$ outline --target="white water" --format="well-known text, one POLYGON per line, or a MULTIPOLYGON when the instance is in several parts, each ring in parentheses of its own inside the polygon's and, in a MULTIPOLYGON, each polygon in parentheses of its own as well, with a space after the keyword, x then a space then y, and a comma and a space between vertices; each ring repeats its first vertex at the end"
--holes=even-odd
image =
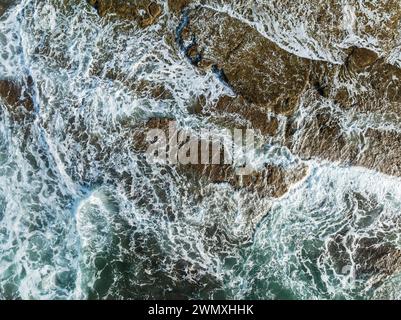
MULTIPOLYGON (((106 23, 83 1, 72 1, 65 7, 57 0, 23 0, 0 19, 0 78, 21 80, 31 75, 34 85, 35 117, 23 123, 14 121, 5 105, 1 102, 0 143, 0 298, 44 299, 49 298, 135 298, 183 296, 187 297, 286 298, 396 297, 400 289, 396 274, 382 286, 371 291, 368 275, 356 276, 354 257, 357 240, 363 237, 373 238, 380 233, 380 242, 400 246, 397 232, 400 192, 400 180, 360 168, 344 168, 334 165, 311 162, 309 175, 280 199, 259 198, 256 194, 233 190, 229 184, 203 185, 188 181, 173 169, 169 171, 146 165, 132 149, 132 129, 141 120, 154 115, 174 116, 184 127, 214 127, 205 119, 188 114, 187 107, 202 94, 211 105, 222 95, 232 92, 211 73, 202 75, 175 49, 171 47, 157 25, 141 31, 133 24, 106 23), (344 229, 352 241, 347 247, 347 262, 339 268, 328 249, 329 242, 344 229), (174 95, 170 98, 157 99, 136 90, 142 80, 162 85, 174 95), (115 79, 107 75, 112 71, 120 75, 115 79), (357 201, 362 196, 366 203, 362 206, 357 201), (132 181, 126 182, 121 177, 132 177, 132 181)), ((283 20, 268 15, 264 5, 255 2, 252 24, 241 14, 242 6, 221 6, 217 8, 242 19, 285 49, 304 57, 340 62, 344 59, 338 49, 344 44, 342 40, 329 49, 320 38, 311 38, 297 19, 289 22, 292 33, 282 26, 283 20)), ((300 160, 274 145, 260 157, 289 167, 300 160)), ((352 9, 344 7, 348 27, 352 30, 352 9)), ((178 21, 171 19, 166 27, 174 35, 178 21)), ((361 127, 369 125, 369 118, 362 121, 361 127)), ((372 45, 380 52, 379 44, 373 41, 372 45)), ((392 61, 400 59, 393 54, 392 61)))

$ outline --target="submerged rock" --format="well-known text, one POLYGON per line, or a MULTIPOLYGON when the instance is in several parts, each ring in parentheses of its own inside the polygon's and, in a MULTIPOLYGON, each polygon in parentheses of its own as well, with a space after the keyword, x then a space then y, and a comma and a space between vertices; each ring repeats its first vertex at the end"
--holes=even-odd
POLYGON ((348 58, 347 63, 347 68, 350 70, 356 71, 358 72, 363 70, 369 66, 370 66, 378 60, 378 56, 377 53, 367 49, 363 48, 354 48, 348 58))
MULTIPOLYGON (((397 33, 397 19, 401 17, 398 3, 392 1, 374 8, 369 4, 352 1, 348 7, 332 2, 312 1, 314 8, 304 14, 303 19, 312 13, 317 13, 317 18, 307 29, 309 38, 319 40, 317 45, 341 52, 342 64, 303 58, 288 52, 259 32, 248 22, 210 8, 189 6, 189 1, 167 1, 169 11, 182 19, 176 27, 176 43, 171 45, 182 51, 199 73, 213 72, 220 81, 232 89, 236 97, 223 96, 215 103, 210 103, 205 96, 194 98, 194 103, 188 106, 188 113, 198 117, 205 117, 225 128, 248 128, 259 129, 263 136, 288 149, 303 160, 315 159, 335 162, 341 165, 361 166, 394 176, 401 176, 400 130, 384 125, 366 126, 361 119, 366 115, 378 114, 384 117, 389 116, 396 125, 401 113, 401 70, 385 61, 382 53, 389 50, 397 33), (376 17, 388 12, 388 20, 383 24, 370 20, 373 13, 376 17), (352 34, 360 36, 359 47, 345 41, 352 34), (372 35, 376 37, 375 46, 379 48, 375 52, 365 41, 372 35), (322 32, 323 26, 327 32, 322 32)), ((202 199, 205 186, 227 185, 234 192, 243 192, 259 198, 278 198, 286 194, 291 186, 307 175, 307 166, 302 164, 289 168, 268 163, 244 176, 238 176, 234 165, 222 164, 197 164, 162 166, 165 172, 175 172, 185 183, 185 190, 196 199, 202 199)), ((394 246, 377 239, 359 239, 353 258, 357 262, 356 274, 361 277, 374 273, 380 276, 391 274, 400 270, 400 251, 394 246)), ((148 1, 115 2, 109 1, 90 1, 102 16, 115 15, 121 18, 137 20, 142 26, 153 24, 161 14, 161 7, 148 1), (145 16, 140 15, 141 10, 145 12, 145 16)), ((158 128, 167 131, 170 119, 153 119, 132 131, 132 149, 142 156, 148 145, 144 137, 147 129, 158 128)), ((137 84, 137 90, 153 98, 163 100, 172 99, 172 93, 161 85, 144 82, 137 84)), ((340 270, 346 266, 347 249, 343 247, 344 235, 339 235, 329 243, 330 254, 337 259, 340 270)), ((171 219, 176 219, 176 212, 168 204, 168 185, 162 184, 163 177, 153 178, 154 185, 161 186, 158 195, 167 204, 161 209, 171 219)), ((132 191, 133 179, 129 174, 116 173, 141 205, 151 207, 142 189, 132 191)), ((292 10, 300 10, 300 6, 288 1, 282 2, 273 1, 268 5, 275 4, 292 10)), ((253 227, 261 219, 257 212, 248 212, 253 227)), ((258 12, 251 12, 256 21, 258 12)))
POLYGON ((242 22, 226 14, 203 8, 197 8, 184 14, 184 18, 188 21, 182 31, 180 41, 184 44, 187 56, 199 67, 203 69, 212 66, 212 70, 239 95, 249 102, 262 106, 267 110, 273 110, 278 113, 287 114, 293 113, 297 105, 299 95, 304 89, 307 82, 310 66, 310 60, 300 58, 283 50, 274 43, 265 38, 254 29, 242 22))
POLYGON ((169 10, 175 14, 180 14, 183 9, 190 3, 190 0, 168 0, 168 6, 169 10))
POLYGON ((398 157, 392 155, 387 149, 398 149, 394 142, 398 133, 373 129, 350 133, 342 117, 324 104, 332 104, 357 118, 369 112, 376 112, 382 115, 401 114, 401 89, 399 85, 401 70, 379 58, 377 53, 367 49, 354 47, 346 50, 348 57, 343 65, 337 65, 321 61, 313 61, 300 58, 283 50, 244 23, 225 14, 203 8, 198 8, 182 13, 185 20, 181 35, 181 44, 187 44, 185 51, 189 59, 201 70, 210 66, 237 94, 237 98, 223 97, 214 106, 210 107, 205 114, 224 126, 233 127, 243 127, 245 122, 247 127, 261 130, 265 136, 274 136, 279 134, 279 121, 269 111, 286 117, 286 137, 283 143, 295 154, 305 159, 314 158, 341 162, 348 165, 359 165, 388 174, 400 176, 398 157), (384 154, 389 152, 388 161, 377 162, 372 158, 371 154, 384 154), (300 103, 309 110, 310 114, 299 119, 298 111, 300 103), (384 137, 380 144, 374 142, 376 136, 384 137), (317 103, 315 108, 309 107, 317 103))
MULTIPOLYGON (((33 102, 31 97, 26 88, 16 82, 8 80, 0 80, 0 100, 3 100, 8 111, 15 120, 21 120, 29 113, 33 111, 33 102)), ((28 79, 28 85, 32 81, 28 79)))
POLYGON ((0 16, 1 16, 12 6, 17 2, 14 0, 2 0, 0 4, 0 16))
MULTIPOLYGON (((389 276, 401 271, 401 250, 387 239, 389 236, 379 232, 375 233, 374 228, 369 228, 370 224, 373 223, 382 210, 381 205, 363 196, 357 193, 350 195, 356 210, 349 215, 350 223, 339 233, 333 236, 327 243, 327 251, 336 273, 344 275, 351 273, 355 280, 359 280, 368 281, 368 287, 377 287, 389 276), (366 232, 360 234, 352 232, 349 228, 353 225, 366 232)), ((391 232, 395 231, 399 222, 394 221, 394 226, 385 231, 391 232)))
POLYGON ((224 120, 215 119, 216 122, 230 128, 234 127, 240 129, 251 128, 259 131, 266 136, 274 136, 278 134, 279 121, 277 117, 273 114, 268 113, 263 106, 256 105, 248 102, 242 97, 235 98, 224 96, 218 101, 218 103, 209 109, 209 112, 213 112, 215 114, 228 114, 229 116, 225 117, 224 120), (240 119, 246 119, 246 124, 242 123, 240 119))
POLYGON ((401 250, 397 248, 393 245, 380 239, 372 237, 372 238, 364 237, 366 238, 354 239, 342 235, 338 235, 332 240, 328 242, 328 252, 333 260, 337 273, 342 274, 346 274, 352 270, 348 269, 354 264, 354 268, 353 272, 356 279, 361 280, 369 280, 369 286, 378 286, 388 276, 396 272, 401 271, 401 250))
POLYGON ((399 115, 401 111, 401 105, 400 101, 401 93, 399 82, 401 78, 401 70, 395 66, 388 63, 383 59, 378 57, 377 53, 363 48, 352 48, 345 64, 340 66, 320 63, 315 65, 311 76, 316 86, 321 87, 325 90, 320 92, 321 95, 334 101, 340 107, 356 114, 360 114, 370 112, 379 112, 382 114, 388 114, 393 113, 399 115))
POLYGON ((206 4, 219 9, 224 5, 225 10, 263 31, 266 36, 272 39, 283 48, 297 54, 315 59, 339 63, 345 61, 346 55, 342 49, 352 46, 366 47, 387 54, 398 44, 399 28, 399 23, 401 16, 401 4, 398 0, 382 1, 361 1, 357 0, 343 1, 310 0, 306 1, 277 0, 253 2, 247 1, 234 2, 230 0, 205 0, 206 4))
POLYGON ((88 0, 89 4, 95 8, 101 17, 115 17, 119 19, 134 20, 138 22, 140 26, 145 27, 149 26, 155 23, 159 17, 162 13, 162 9, 160 5, 155 2, 148 0, 131 0, 127 1, 113 0, 88 0))
MULTIPOLYGON (((206 185, 209 183, 227 183, 237 190, 245 190, 249 192, 254 192, 258 195, 264 197, 273 197, 277 198, 283 196, 289 189, 291 185, 301 180, 307 174, 306 165, 300 165, 290 169, 266 163, 263 168, 259 170, 253 169, 247 174, 242 176, 238 174, 237 168, 233 165, 224 163, 223 148, 220 157, 220 163, 216 164, 202 164, 199 152, 198 163, 180 164, 173 164, 181 174, 188 177, 195 185, 201 182, 206 185)), ((146 134, 148 129, 162 129, 168 138, 170 124, 173 123, 176 129, 175 122, 171 119, 155 119, 148 120, 141 129, 135 131, 134 144, 134 150, 145 153, 151 143, 146 141, 146 134)), ((211 162, 212 156, 210 149, 209 162, 211 162)), ((198 145, 198 151, 200 151, 200 145, 198 145)))

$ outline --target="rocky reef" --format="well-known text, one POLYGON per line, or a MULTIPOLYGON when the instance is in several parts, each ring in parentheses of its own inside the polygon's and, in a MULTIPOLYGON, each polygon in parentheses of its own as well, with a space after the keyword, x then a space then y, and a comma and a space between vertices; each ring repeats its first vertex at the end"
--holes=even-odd
POLYGON ((11 7, 11 6, 15 4, 16 1, 14 0, 5 0, 0 3, 0 17, 5 13, 7 9, 11 7))
MULTIPOLYGON (((0 239, 0 263, 5 266, 0 278, 0 297, 35 298, 186 298, 333 298, 388 297, 383 288, 400 280, 401 264, 400 228, 401 128, 401 1, 374 1, 272 0, 268 1, 196 0, 117 0, 23 1, 13 8, 17 1, 6 0, 0 2, 0 131, 4 139, 0 142, 0 239), (160 153, 168 158, 175 147, 185 147, 184 162, 173 160, 151 162, 148 152, 153 141, 148 134, 155 129, 166 134, 160 153), (246 143, 231 140, 234 132, 252 130, 256 144, 238 155, 234 148, 246 143), (224 145, 213 154, 211 135, 224 145), (200 145, 209 147, 201 156, 200 145), (197 157, 188 156, 195 148, 197 157), (188 143, 193 137, 196 147, 188 143)), ((399 296, 399 284, 392 294, 399 296)))
POLYGON ((17 121, 21 121, 32 113, 34 107, 31 94, 27 88, 31 84, 31 80, 28 79, 26 84, 24 83, 20 84, 14 81, 4 80, 0 80, 0 98, 4 101, 10 115, 12 115, 13 119, 17 121))
MULTIPOLYGON (((297 5, 290 1, 271 1, 267 4, 255 4, 254 10, 248 9, 222 12, 216 8, 231 8, 233 4, 229 1, 169 1, 165 6, 147 1, 130 1, 123 4, 116 1, 89 1, 96 9, 100 16, 111 16, 138 21, 139 26, 143 27, 157 22, 163 10, 167 10, 161 24, 166 37, 175 41, 170 43, 171 49, 188 60, 196 71, 206 76, 212 74, 234 94, 223 96, 213 102, 207 102, 204 96, 199 98, 189 112, 201 119, 205 118, 225 128, 257 128, 267 140, 274 142, 289 150, 303 161, 312 159, 334 162, 346 166, 360 166, 394 176, 401 176, 401 154, 399 118, 401 113, 401 70, 396 63, 392 63, 390 57, 399 35, 398 26, 401 15, 401 8, 398 1, 389 1, 378 6, 372 4, 355 1, 344 7, 335 1, 323 2, 317 0, 297 5), (300 21, 292 21, 293 26, 285 17, 286 12, 296 17, 297 10, 303 10, 302 18, 314 15, 313 23, 303 26, 310 42, 303 49, 315 56, 315 59, 308 58, 291 44, 281 40, 279 32, 274 27, 262 29, 259 23, 273 12, 276 6, 284 8, 282 17, 275 17, 280 25, 280 32, 295 33, 294 28, 300 21), (257 6, 263 7, 266 16, 258 16, 257 6), (174 34, 165 26, 170 24, 175 26, 174 34), (352 43, 351 36, 357 37, 358 41, 352 43), (139 12, 143 12, 146 16, 139 18, 139 12), (272 39, 275 30, 278 38, 272 39), (368 126, 366 119, 373 119, 368 126)), ((305 177, 307 167, 305 163, 291 170, 269 164, 262 170, 239 179, 230 165, 194 165, 182 166, 177 169, 195 185, 200 181, 216 183, 228 183, 234 187, 257 193, 262 197, 280 197, 286 194, 290 186, 305 177)), ((365 274, 369 273, 390 274, 399 269, 399 249, 383 246, 376 250, 371 249, 379 239, 362 239, 355 257, 359 266, 358 273, 365 274)), ((166 120, 154 119, 144 124, 140 132, 156 127, 166 128, 166 120)), ((329 247, 335 251, 341 259, 340 234, 329 247)), ((143 145, 143 137, 140 133, 136 138, 136 150, 143 145)), ((149 93, 151 84, 146 84, 141 88, 149 93)), ((168 90, 162 89, 163 97, 171 96, 168 90)))
MULTIPOLYGON (((322 61, 315 61, 301 58, 282 49, 242 22, 227 15, 208 9, 195 9, 188 14, 188 23, 182 31, 182 41, 189 44, 185 51, 189 59, 201 70, 211 66, 220 72, 228 84, 242 101, 237 109, 244 118, 250 121, 252 127, 271 127, 267 119, 261 122, 262 117, 249 108, 268 111, 287 117, 286 144, 295 153, 307 159, 313 157, 365 166, 392 175, 399 175, 397 160, 390 156, 386 162, 379 165, 368 155, 383 154, 389 149, 398 148, 390 141, 399 134, 395 132, 381 131, 374 128, 361 129, 362 133, 347 135, 343 129, 341 117, 358 117, 362 114, 378 112, 383 116, 399 115, 400 87, 399 89, 400 69, 388 63, 376 53, 368 49, 353 47, 343 50, 348 55, 343 64, 337 65, 322 61), (300 127, 298 119, 299 106, 315 104, 315 109, 300 127), (373 137, 380 135, 391 147, 381 146, 382 150, 376 150, 379 146, 374 144, 373 137), (332 116, 331 108, 338 108, 339 119, 332 116), (361 137, 354 137, 359 134, 364 137, 363 142, 361 137), (197 62, 194 57, 199 57, 197 62)), ((227 111, 225 99, 217 105, 227 111)))
POLYGON ((89 4, 93 6, 97 11, 100 16, 120 19, 131 20, 138 22, 141 27, 146 27, 154 24, 162 13, 162 9, 160 5, 155 2, 146 0, 142 1, 138 1, 134 0, 130 1, 101 0, 100 0, 88 0, 89 4))

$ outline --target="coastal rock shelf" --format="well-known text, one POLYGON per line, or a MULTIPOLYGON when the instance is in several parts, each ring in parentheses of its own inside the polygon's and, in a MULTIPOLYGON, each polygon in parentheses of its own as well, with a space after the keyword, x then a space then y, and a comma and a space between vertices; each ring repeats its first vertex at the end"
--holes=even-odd
POLYGON ((401 299, 401 187, 401 1, 389 1, 191 0, 18 0, 0 2, 0 299, 401 299))

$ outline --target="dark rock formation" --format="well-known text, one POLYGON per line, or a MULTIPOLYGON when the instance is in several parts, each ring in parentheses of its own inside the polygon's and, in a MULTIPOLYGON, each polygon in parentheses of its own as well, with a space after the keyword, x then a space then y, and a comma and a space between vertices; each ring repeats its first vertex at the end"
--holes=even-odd
MULTIPOLYGON (((179 164, 175 165, 178 171, 196 184, 202 182, 206 184, 211 183, 227 183, 233 186, 237 190, 241 189, 249 191, 265 197, 281 197, 287 192, 290 186, 305 177, 307 172, 306 166, 301 165, 290 170, 281 167, 268 164, 260 171, 251 170, 250 175, 240 176, 233 165, 223 163, 223 158, 222 156, 220 164, 200 164, 202 163, 185 165, 179 164)), ((135 150, 139 152, 145 152, 150 144, 146 140, 146 136, 147 130, 157 128, 163 130, 167 137, 169 125, 172 119, 151 119, 145 123, 143 127, 135 131, 133 141, 135 150)), ((211 153, 209 158, 211 160, 211 153)))
POLYGON ((374 52, 364 48, 354 48, 351 53, 347 61, 347 68, 351 70, 356 71, 358 72, 363 70, 377 61, 378 57, 377 53, 374 52))
POLYGON ((379 112, 384 115, 393 113, 401 115, 401 91, 398 79, 401 79, 401 70, 379 58, 375 52, 362 48, 349 48, 349 56, 344 65, 335 65, 320 61, 311 61, 299 58, 282 50, 247 25, 229 16, 206 9, 196 9, 186 13, 188 21, 181 33, 183 43, 190 43, 190 47, 185 51, 192 62, 198 55, 202 59, 194 65, 203 70, 206 66, 213 66, 224 75, 224 80, 238 94, 237 98, 222 97, 216 105, 209 109, 222 116, 217 122, 229 127, 239 124, 231 119, 238 119, 235 115, 248 122, 250 128, 261 129, 263 134, 271 136, 276 134, 278 125, 277 119, 268 115, 268 110, 287 116, 287 144, 294 153, 306 159, 316 158, 363 166, 388 174, 400 176, 397 153, 397 146, 393 144, 398 139, 399 133, 372 129, 356 134, 348 135, 339 118, 333 114, 332 109, 319 107, 299 124, 296 113, 301 94, 307 107, 320 99, 329 99, 341 109, 354 113, 356 117, 367 112, 379 112), (388 159, 379 159, 381 154, 389 154, 388 159), (373 139, 379 136, 383 138, 376 144, 373 139))
MULTIPOLYGON (((375 1, 367 1, 351 0, 344 2, 329 0, 315 0, 294 2, 290 0, 274 0, 258 2, 249 2, 243 1, 239 3, 228 0, 218 0, 217 2, 226 5, 235 13, 251 22, 259 22, 259 26, 263 25, 268 35, 273 37, 284 47, 292 48, 295 52, 300 47, 304 48, 318 57, 324 60, 335 57, 338 62, 346 57, 342 52, 344 47, 351 36, 363 46, 369 45, 370 49, 377 48, 380 52, 389 53, 397 45, 399 33, 399 23, 401 16, 401 5, 399 1, 393 0, 379 2, 375 1)), ((203 0, 209 5, 216 6, 216 0, 203 0)))
MULTIPOLYGON (((350 275, 359 281, 370 281, 364 285, 367 287, 378 287, 386 277, 401 271, 401 250, 389 240, 389 235, 384 232, 379 232, 371 225, 377 222, 383 209, 383 204, 378 202, 375 198, 355 192, 345 195, 349 206, 349 210, 346 215, 348 222, 340 230, 337 234, 333 235, 327 243, 327 254, 336 273, 344 275, 350 275)), ((395 219, 387 231, 393 230, 395 233, 399 226, 399 220, 395 219)))
POLYGON ((106 16, 111 18, 115 17, 119 19, 134 20, 138 22, 140 26, 145 27, 149 26, 155 23, 159 17, 162 13, 162 8, 155 2, 148 0, 131 0, 127 1, 115 0, 88 0, 89 4, 93 6, 101 17, 106 17, 106 16))
MULTIPOLYGON (((25 87, 15 82, 7 80, 0 80, 0 97, 5 103, 5 105, 8 111, 15 120, 21 120, 29 113, 33 112, 33 102, 31 97, 29 93, 25 87)), ((26 84, 30 85, 31 81, 29 78, 26 84)))
POLYGON ((191 44, 185 48, 187 56, 198 66, 203 69, 212 67, 233 90, 247 101, 262 106, 267 110, 273 110, 278 113, 291 114, 297 106, 298 97, 304 89, 307 82, 310 66, 310 61, 288 53, 261 35, 254 29, 236 19, 232 18, 226 14, 219 13, 209 9, 200 8, 189 11, 184 19, 189 20, 181 32, 181 42, 191 44))
MULTIPOLYGON (((401 176, 400 132, 392 128, 364 127, 347 130, 358 126, 356 119, 367 114, 377 114, 391 119, 392 123, 398 124, 401 113, 401 70, 383 58, 395 45, 401 13, 400 2, 392 0, 380 4, 350 0, 347 10, 337 1, 314 0, 299 6, 293 1, 274 0, 266 2, 265 6, 279 6, 287 9, 281 12, 299 13, 303 20, 313 14, 314 19, 306 28, 307 36, 316 41, 318 46, 341 53, 344 58, 342 65, 302 58, 283 49, 283 43, 279 45, 268 39, 244 21, 206 7, 190 5, 190 0, 167 0, 168 13, 176 25, 175 35, 168 29, 167 39, 173 50, 181 50, 199 72, 211 72, 234 91, 236 97, 223 96, 215 105, 207 105, 206 97, 195 97, 193 103, 188 106, 188 112, 200 117, 204 116, 225 128, 248 128, 259 129, 266 139, 274 137, 275 141, 303 159, 327 160, 345 165, 361 166, 390 175, 401 176), (361 38, 360 47, 344 48, 344 41, 351 33, 361 38), (366 39, 374 36, 378 41, 368 49, 363 47, 366 39), (348 13, 350 15, 347 27, 341 21, 348 13), (311 9, 303 15, 303 5, 311 9)), ((260 198, 281 197, 288 191, 291 185, 301 180, 308 173, 304 165, 289 169, 270 164, 241 178, 231 164, 178 164, 164 167, 164 173, 173 168, 188 185, 188 190, 195 199, 202 197, 202 187, 211 184, 228 184, 232 189, 251 193, 260 198)), ((372 275, 388 275, 401 270, 401 251, 379 237, 357 238, 352 257, 356 264, 357 278, 372 275)), ((101 17, 134 21, 144 28, 159 22, 163 7, 151 0, 88 0, 101 17)), ((153 119, 131 130, 132 149, 142 157, 148 146, 145 140, 146 129, 155 128, 166 130, 171 119, 153 119)), ((0 84, 0 94, 10 107, 32 108, 28 98, 17 85, 6 82, 0 84)), ((133 177, 127 172, 113 172, 113 176, 119 176, 139 205, 157 211, 148 201, 153 190, 140 189, 132 191, 133 177)), ((329 252, 335 259, 340 271, 350 262, 347 256, 349 250, 344 245, 345 235, 339 234, 328 244, 329 252)), ((172 99, 172 94, 161 85, 143 81, 135 84, 135 91, 160 100, 172 99)), ((177 213, 168 204, 168 184, 163 184, 163 177, 152 177, 155 187, 164 206, 161 210, 172 220, 177 213)), ((297 22, 276 19, 283 29, 297 27, 297 22)), ((250 21, 259 14, 251 10, 250 14, 242 12, 250 21)), ((184 261, 176 266, 179 275, 187 266, 184 261)), ((108 152, 101 150, 102 157, 108 152)), ((256 213, 250 212, 251 220, 256 213)), ((211 226, 207 232, 213 233, 211 226)))
POLYGON ((354 276, 358 279, 369 279, 371 286, 378 286, 385 277, 397 272, 401 271, 401 250, 389 243, 375 237, 370 238, 366 237, 358 239, 347 238, 342 235, 337 235, 328 245, 328 251, 335 264, 336 272, 342 274, 349 272, 348 268, 353 264, 355 265, 354 276), (352 247, 346 247, 353 243, 352 247))
MULTIPOLYGON (((385 62, 377 53, 367 49, 355 47, 343 50, 348 57, 342 65, 336 65, 322 61, 316 61, 300 58, 282 49, 245 23, 228 15, 208 8, 188 6, 190 1, 168 1, 169 11, 180 17, 181 21, 176 31, 176 39, 179 47, 200 71, 211 70, 237 94, 236 98, 222 97, 217 104, 205 106, 205 99, 195 99, 188 111, 200 116, 206 116, 216 123, 228 128, 248 128, 259 129, 265 136, 276 137, 280 142, 279 129, 281 121, 276 115, 285 116, 285 135, 282 144, 289 147, 291 151, 305 159, 315 158, 362 166, 389 174, 400 176, 396 145, 399 134, 395 131, 384 131, 373 128, 350 134, 346 132, 341 115, 334 114, 330 108, 322 107, 326 100, 332 103, 340 109, 357 117, 367 113, 376 112, 383 116, 400 115, 401 111, 400 69, 385 62), (301 96, 304 108, 322 99, 316 107, 311 109, 309 116, 299 121, 297 113, 301 96), (386 160, 379 155, 388 154, 386 160)), ((156 5, 149 1, 134 1, 121 3, 117 1, 91 1, 101 16, 112 12, 123 18, 135 18, 140 7, 151 16, 157 16, 160 12, 156 5)), ((171 93, 163 87, 149 83, 138 83, 135 90, 159 99, 171 99, 171 93)), ((326 23, 327 12, 334 13, 330 19, 341 13, 331 3, 329 7, 321 10, 322 22, 326 23)), ((363 14, 356 11, 357 19, 365 19, 363 14)), ((332 27, 338 28, 333 19, 332 27)), ((394 6, 390 5, 382 10, 386 10, 394 6)))
POLYGON ((190 0, 168 0, 168 4, 169 10, 173 13, 177 15, 179 15, 184 8, 190 3, 190 0))
POLYGON ((0 4, 0 16, 2 16, 11 6, 15 4, 16 1, 14 0, 2 0, 0 4))
POLYGON ((266 136, 275 136, 278 132, 279 121, 275 115, 269 115, 263 107, 248 102, 242 97, 233 98, 225 96, 220 99, 216 105, 210 108, 209 112, 212 111, 218 115, 226 114, 225 118, 211 117, 215 122, 229 128, 234 127, 240 129, 251 128, 256 130, 260 130, 261 133, 266 136), (247 123, 247 126, 237 120, 240 119, 245 119, 247 123))

